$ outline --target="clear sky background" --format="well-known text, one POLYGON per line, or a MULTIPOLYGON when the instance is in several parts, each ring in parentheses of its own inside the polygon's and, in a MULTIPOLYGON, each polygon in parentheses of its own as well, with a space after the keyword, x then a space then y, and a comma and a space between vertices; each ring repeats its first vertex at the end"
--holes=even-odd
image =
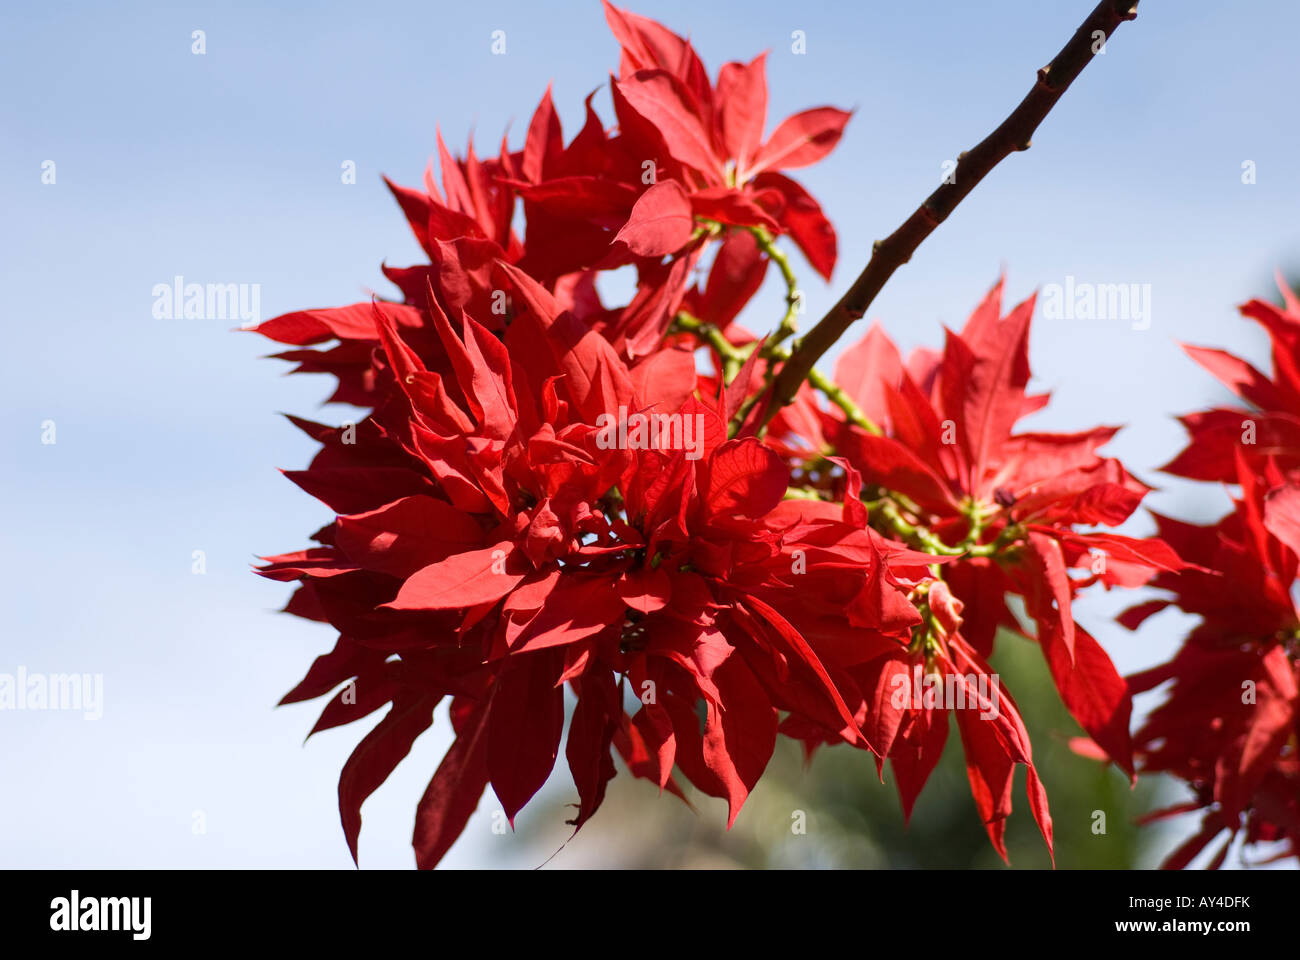
MULTIPOLYGON (((598 3, 382 2, 297 5, 248 3, 6 4, 0 16, 0 260, 4 349, 0 354, 0 484, 7 509, 0 532, 0 672, 103 673, 105 714, 0 712, 0 867, 349 867, 336 813, 336 776, 362 725, 328 732, 300 747, 319 706, 272 707, 334 638, 330 629, 276 614, 289 589, 248 573, 253 556, 300 548, 327 511, 275 472, 305 465, 313 446, 275 411, 342 421, 349 409, 319 410, 327 379, 284 376, 268 342, 216 320, 156 320, 151 313, 155 283, 259 283, 263 319, 294 308, 342 305, 388 289, 378 267, 422 259, 379 174, 415 185, 434 146, 435 123, 459 152, 472 129, 486 148, 509 126, 515 148, 549 80, 569 137, 580 127, 583 99, 619 62, 598 3), (506 31, 506 55, 490 53, 492 31, 506 31), (191 574, 192 551, 206 551, 207 574, 191 574), (206 55, 190 52, 194 29, 206 31, 206 55), (341 184, 341 163, 356 162, 357 184, 341 184), (40 443, 45 420, 56 422, 56 444, 40 443), (45 160, 55 161, 56 184, 40 180, 45 160)), ((1225 345, 1265 363, 1262 342, 1234 306, 1271 290, 1274 268, 1300 273, 1300 138, 1294 118, 1300 6, 1288 1, 1143 0, 1138 21, 1124 26, 1037 132, 1032 149, 1000 165, 887 286, 871 311, 905 347, 941 342, 941 325, 959 325, 1005 267, 1012 300, 1072 275, 1078 282, 1151 284, 1152 322, 1036 320, 1030 346, 1037 385, 1055 396, 1034 427, 1069 430, 1105 423, 1130 424, 1109 450, 1164 490, 1150 501, 1164 511, 1208 519, 1227 507, 1222 493, 1152 476, 1183 442, 1171 416, 1226 397, 1174 341, 1225 345), (1255 162, 1256 184, 1242 184, 1242 162, 1255 162)), ((796 258, 814 317, 862 267, 873 240, 891 231, 941 179, 943 162, 978 141, 1005 116, 1090 9, 1092 0, 800 4, 637 0, 631 6, 692 37, 710 69, 770 48, 771 124, 795 110, 825 103, 857 108, 840 148, 801 176, 839 229, 841 261, 829 288, 796 258), (806 31, 807 55, 791 54, 791 31, 806 31)), ((412 808, 448 741, 443 717, 364 809, 362 866, 407 867, 412 808)), ((1083 604, 1080 616, 1126 672, 1159 661, 1178 639, 1179 614, 1165 613, 1136 637, 1103 622, 1130 598, 1110 596, 1083 604)), ((487 802, 447 861, 463 866, 493 861, 487 802)), ((744 319, 755 329, 776 323, 781 293, 769 287, 744 319)))

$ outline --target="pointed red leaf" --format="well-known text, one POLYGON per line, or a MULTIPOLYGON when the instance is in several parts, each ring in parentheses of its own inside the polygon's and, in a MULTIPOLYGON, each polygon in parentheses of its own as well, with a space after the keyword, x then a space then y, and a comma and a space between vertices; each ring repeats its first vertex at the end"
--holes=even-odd
POLYGON ((355 862, 357 858, 357 842, 361 824, 361 805, 408 754, 416 738, 432 724, 433 710, 440 698, 422 695, 400 698, 380 722, 355 748, 342 770, 338 789, 340 814, 349 849, 355 862))
POLYGON ((638 199, 633 207, 628 221, 613 239, 624 242, 632 252, 640 256, 659 257, 674 253, 688 242, 694 228, 691 203, 681 185, 676 180, 663 180, 651 187, 638 199))

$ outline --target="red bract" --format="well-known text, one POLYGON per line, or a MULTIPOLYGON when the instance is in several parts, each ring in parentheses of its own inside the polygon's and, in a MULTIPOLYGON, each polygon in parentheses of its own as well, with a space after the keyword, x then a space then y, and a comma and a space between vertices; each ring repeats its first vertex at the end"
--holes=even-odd
POLYGON ((521 308, 500 341, 466 315, 457 332, 430 295, 429 309, 451 377, 433 371, 376 306, 385 370, 402 390, 366 423, 392 445, 364 487, 336 483, 345 466, 319 462, 294 479, 344 514, 318 535, 322 548, 269 559, 263 573, 278 579, 306 578, 298 605, 318 607, 344 636, 304 683, 311 693, 355 677, 353 710, 342 699, 330 706, 347 720, 393 701, 393 710, 352 757, 340 788, 341 813, 354 854, 361 802, 405 754, 441 696, 460 696, 455 765, 440 769, 417 816, 417 860, 431 867, 458 833, 489 781, 511 820, 551 773, 563 726, 562 689, 567 680, 579 696, 567 756, 580 796, 578 826, 599 806, 617 746, 633 772, 671 788, 674 762, 701 791, 728 799, 733 819, 773 750, 779 708, 847 741, 866 745, 856 720, 809 640, 775 609, 795 596, 792 573, 811 552, 806 586, 834 608, 800 611, 811 626, 844 620, 839 639, 876 644, 920 619, 899 594, 881 617, 881 594, 898 589, 890 563, 917 563, 838 511, 812 518, 785 497, 789 471, 778 455, 754 439, 728 440, 718 410, 661 381, 650 405, 608 343, 559 310, 548 293, 515 269, 500 265, 521 308), (679 394, 665 434, 641 447, 606 445, 640 408, 671 403, 663 390, 679 394), (623 713, 623 689, 630 683, 642 705, 634 716, 623 713), (696 702, 706 705, 704 730, 698 728, 696 702))
POLYGON ((1028 803, 1051 850, 1051 820, 1023 717, 987 661, 998 628, 1024 633, 1006 598, 1021 596, 1064 702, 1100 747, 1131 774, 1128 690, 1097 643, 1073 620, 1071 602, 1087 584, 1134 586, 1187 568, 1164 543, 1083 529, 1125 521, 1147 491, 1117 461, 1097 455, 1113 428, 1067 435, 1012 432, 1018 419, 1047 401, 1027 394, 1030 301, 1002 318, 1000 283, 940 354, 923 351, 906 363, 879 329, 842 355, 833 382, 812 380, 833 404, 823 408, 809 384, 766 425, 762 413, 800 302, 795 270, 779 243, 787 235, 823 277, 835 264, 835 234, 816 202, 780 171, 815 163, 837 144, 849 114, 829 107, 800 112, 766 134, 765 58, 725 65, 712 83, 690 43, 651 20, 605 6, 622 55, 611 89, 617 128, 607 130, 587 97, 585 126, 566 145, 548 89, 518 151, 503 142, 493 159, 453 158, 438 135, 440 187, 429 170, 422 191, 389 185, 430 262, 384 270, 403 300, 294 312, 262 323, 259 333, 297 348, 279 356, 339 380, 332 398, 370 409, 358 423, 337 428, 293 420, 323 446, 308 468, 287 475, 334 513, 308 549, 265 559, 264 576, 299 583, 287 611, 332 625, 340 637, 284 701, 332 695, 314 731, 390 709, 353 752, 340 777, 339 804, 346 839, 355 858, 363 803, 406 755, 445 698, 455 739, 418 804, 413 842, 419 867, 433 867, 457 839, 489 785, 510 822, 551 776, 561 745, 577 792, 575 830, 597 812, 619 755, 628 772, 684 797, 684 782, 727 802, 729 825, 759 781, 780 733, 800 741, 807 752, 843 741, 889 761, 908 816, 957 722, 976 811, 1001 856, 1016 765, 1026 766, 1028 803), (783 315, 773 333, 759 340, 736 321, 761 284, 771 261, 787 286, 783 315), (607 306, 596 291, 600 272, 632 264, 638 288, 627 304, 607 306), (713 256, 699 285, 691 271, 713 256), (696 370, 702 345, 713 369, 696 370), (575 704, 566 729, 565 686, 575 704))
POLYGON ((836 234, 818 205, 800 185, 777 171, 808 166, 826 156, 839 141, 850 114, 830 106, 807 110, 787 118, 764 140, 768 97, 765 71, 766 53, 747 64, 734 62, 723 65, 713 86, 690 44, 651 20, 622 11, 605 2, 606 17, 622 48, 621 76, 612 85, 622 133, 636 155, 651 160, 655 173, 651 183, 665 175, 675 179, 653 187, 633 211, 621 235, 633 252, 651 256, 673 253, 690 240, 692 215, 725 224, 789 232, 815 269, 828 280, 836 258, 836 234))
POLYGON ((1269 459, 1288 475, 1300 468, 1300 301, 1279 276, 1277 281, 1285 303, 1282 309, 1257 298, 1239 307, 1242 315, 1263 325, 1271 340, 1274 377, 1270 379, 1247 362, 1221 350, 1184 344, 1187 353, 1240 397, 1250 408, 1219 408, 1183 416, 1180 420, 1189 433, 1189 445, 1162 470, 1193 479, 1236 483, 1239 478, 1234 465, 1237 453, 1241 453, 1255 472, 1269 459))
POLYGON ((1188 784, 1195 799, 1152 815, 1150 819, 1201 810, 1201 829, 1169 856, 1164 866, 1181 869, 1222 837, 1209 863, 1220 867, 1238 835, 1248 844, 1274 843, 1274 857, 1300 857, 1300 774, 1296 741, 1300 728, 1300 621, 1293 598, 1300 547, 1300 486, 1295 475, 1299 450, 1289 438, 1299 406, 1295 370, 1300 322, 1300 304, 1281 283, 1286 311, 1255 299, 1241 308, 1243 314, 1264 323, 1272 338, 1276 373, 1272 382, 1244 362, 1222 351, 1188 347, 1189 353, 1260 410, 1218 410, 1182 417, 1192 442, 1167 468, 1172 473, 1239 484, 1235 509, 1214 525, 1200 526, 1158 517, 1162 536, 1199 569, 1160 574, 1152 583, 1173 595, 1134 606, 1119 619, 1132 629, 1171 605, 1201 618, 1170 661, 1129 679, 1134 692, 1151 691, 1172 680, 1163 699, 1135 735, 1141 770, 1171 774, 1188 784))
POLYGON ((1182 569, 1183 564, 1164 542, 1078 529, 1086 526, 1119 524, 1130 516, 1147 490, 1117 462, 1094 452, 1117 432, 1107 426, 1073 434, 1013 433, 1015 422, 1047 401, 1025 393, 1030 375, 1027 350, 1032 298, 1002 317, 1000 282, 971 316, 961 334, 949 332, 942 354, 919 351, 906 364, 883 332, 875 328, 839 358, 835 379, 858 405, 854 416, 846 418, 839 408, 817 412, 821 438, 858 467, 870 488, 879 527, 923 548, 956 558, 942 569, 944 579, 965 603, 963 634, 975 650, 987 657, 999 627, 1023 633, 1007 604, 1008 594, 1022 597, 1058 689, 1071 713, 1118 766, 1132 774, 1128 723, 1131 705, 1125 686, 1099 644, 1074 620, 1070 607, 1079 590, 1092 583, 1138 587, 1158 572, 1182 569))

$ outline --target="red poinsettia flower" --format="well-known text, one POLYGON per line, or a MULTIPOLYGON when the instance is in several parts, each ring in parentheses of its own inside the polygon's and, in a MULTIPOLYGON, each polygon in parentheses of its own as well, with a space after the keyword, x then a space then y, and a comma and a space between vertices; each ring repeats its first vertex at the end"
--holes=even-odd
POLYGON ((1165 867, 1183 868, 1220 836, 1223 842, 1209 863, 1221 866, 1235 838, 1243 832, 1246 843, 1284 841, 1282 856, 1300 856, 1300 772, 1297 768, 1297 729, 1300 724, 1300 618, 1291 595, 1300 553, 1300 486, 1283 482, 1275 467, 1256 477, 1240 452, 1236 463, 1242 494, 1234 511, 1212 526, 1199 526, 1160 517, 1160 534, 1184 556, 1204 568, 1159 575, 1152 584, 1172 593, 1174 598, 1149 601, 1127 611, 1119 620, 1132 629, 1172 604, 1201 618, 1171 661, 1129 678, 1134 693, 1146 692, 1173 681, 1164 698, 1134 735, 1142 771, 1173 774, 1191 786, 1195 799, 1149 816, 1148 821, 1200 809, 1203 814, 1201 829, 1168 857, 1165 867))
MULTIPOLYGON (((906 363, 878 329, 841 357, 834 383, 818 374, 766 425, 762 405, 800 300, 794 268, 775 244, 786 233, 823 277, 834 267, 835 235, 818 204, 782 172, 819 161, 838 143, 849 114, 829 107, 800 112, 767 133, 765 59, 725 64, 712 82, 689 42, 656 23, 606 4, 606 16, 622 51, 611 89, 617 126, 607 129, 587 97, 585 125, 567 144, 548 89, 517 151, 503 141, 495 157, 453 156, 438 134, 440 184, 428 169, 422 190, 389 185, 429 262, 383 269, 403 299, 289 313, 260 324, 257 332, 295 348, 279 356, 339 380, 332 398, 370 410, 341 429, 294 419, 322 447, 307 469, 286 474, 332 511, 309 548, 265 559, 264 576, 298 585, 286 610, 339 631, 285 702, 331 695, 313 733, 389 709, 356 748, 339 777, 340 819, 355 858, 363 802, 406 756, 445 698, 456 737, 418 805, 413 843, 420 867, 440 862, 490 787, 511 821, 552 775, 565 731, 565 687, 574 694, 565 757, 577 791, 575 830, 599 809, 618 756, 629 772, 685 798, 684 783, 727 801, 730 824, 762 775, 779 734, 799 740, 807 752, 844 742, 889 762, 908 815, 957 722, 976 809, 1000 855, 1016 765, 1026 766, 1028 802, 1051 851, 1051 819, 1022 716, 987 662, 998 627, 1020 630, 1006 597, 1022 597, 1065 704, 1116 764, 1132 772, 1128 688, 1070 610, 1078 590, 1194 574, 1164 543, 1091 530, 1124 522, 1147 491, 1117 461, 1097 455, 1112 427, 1068 435, 1012 432, 1019 419, 1047 401, 1027 394, 1030 300, 1002 318, 1000 283, 940 354, 922 351, 906 363), (773 261, 786 283, 785 315, 772 337, 757 338, 738 321, 773 261), (638 282, 628 303, 614 304, 596 290, 602 272, 631 264, 638 282), (696 371, 699 346, 708 347, 713 371, 696 371)), ((1273 784, 1286 782, 1284 751, 1262 777, 1239 775, 1242 809, 1263 809, 1273 784)))
POLYGON ((1257 467, 1267 458, 1288 474, 1300 470, 1300 301, 1279 275, 1277 283, 1285 302, 1282 309, 1257 298, 1239 307, 1242 315, 1262 325, 1271 339, 1274 374, 1272 380, 1244 360, 1220 349, 1183 345, 1188 354, 1248 404, 1250 408, 1219 408, 1186 415, 1179 419, 1189 433, 1189 444, 1175 459, 1161 469, 1168 473, 1193 479, 1236 483, 1238 478, 1234 464, 1238 451, 1257 467))
POLYGON ((695 216, 730 225, 788 232, 823 278, 829 278, 836 256, 835 233, 818 204, 800 185, 777 171, 807 166, 824 158, 839 142, 850 113, 830 106, 810 109, 787 118, 764 140, 768 97, 764 54, 747 63, 725 63, 713 85, 689 42, 650 20, 615 8, 605 0, 606 19, 622 46, 620 77, 612 84, 622 135, 634 143, 633 152, 661 167, 659 182, 641 197, 622 233, 631 250, 651 257, 674 252, 689 240, 695 216))
POLYGON ((1264 325, 1273 344, 1274 379, 1223 350, 1187 346, 1188 353, 1256 409, 1217 409, 1181 417, 1191 442, 1164 470, 1182 476, 1236 484, 1241 489, 1233 510, 1215 524, 1203 526, 1157 516, 1161 536, 1196 567, 1176 572, 1162 572, 1151 583, 1170 595, 1139 604, 1121 615, 1120 622, 1133 629, 1172 605, 1200 618, 1171 660, 1129 679, 1134 693, 1153 692, 1167 683, 1163 697, 1134 736, 1140 770, 1174 775, 1189 787, 1194 798, 1148 816, 1147 821, 1199 810, 1201 828, 1168 857, 1163 866, 1182 869, 1219 839, 1207 865, 1221 867, 1238 836, 1247 844, 1275 843, 1275 858, 1300 856, 1300 666, 1300 619, 1293 599, 1300 552, 1300 431, 1300 379, 1295 362, 1300 343, 1300 302, 1279 277, 1284 309, 1255 299, 1240 308, 1242 314, 1264 325))
POLYGON ((944 566, 943 577, 965 604, 963 635, 980 654, 988 656, 998 627, 1023 632, 1007 604, 1008 594, 1021 595, 1063 701, 1083 727, 1122 769, 1132 774, 1128 721, 1132 707, 1125 685, 1101 647, 1072 617, 1072 599, 1088 583, 1137 587, 1159 572, 1183 569, 1183 563, 1164 542, 1077 529, 1095 525, 1115 526, 1130 516, 1147 490, 1117 462, 1094 452, 1117 432, 1109 426, 1075 434, 1013 433, 1015 422, 1047 401, 1029 394, 1028 336, 1033 298, 1002 316, 1000 281, 975 311, 960 334, 949 331, 942 354, 920 351, 906 363, 878 327, 839 357, 835 380, 860 411, 856 424, 836 407, 827 412, 795 404, 791 428, 839 452, 862 473, 879 527, 957 561, 944 566))
MULTIPOLYGON (((882 539, 846 518, 820 517, 814 522, 784 506, 789 472, 779 456, 753 438, 727 441, 720 411, 685 395, 694 383, 636 382, 608 342, 560 309, 549 293, 524 273, 500 261, 501 281, 512 286, 516 312, 502 340, 465 314, 457 330, 431 293, 426 299, 441 349, 425 348, 448 372, 433 371, 378 304, 374 319, 383 347, 383 374, 401 389, 367 424, 392 447, 355 489, 339 490, 340 473, 354 470, 328 458, 293 479, 343 513, 320 537, 325 546, 270 559, 262 572, 277 579, 304 578, 313 601, 346 636, 366 629, 358 651, 343 640, 327 665, 318 663, 298 693, 316 692, 324 678, 367 683, 366 712, 393 702, 381 730, 382 752, 367 737, 344 772, 340 811, 355 855, 360 803, 406 753, 440 695, 457 694, 458 741, 429 788, 438 803, 423 803, 417 816, 417 860, 431 867, 455 838, 489 781, 511 820, 551 773, 563 725, 562 690, 567 681, 579 696, 567 756, 580 794, 578 826, 596 811, 612 769, 610 746, 620 749, 633 772, 670 787, 674 763, 699 790, 728 799, 732 820, 771 756, 780 709, 851 743, 866 745, 856 718, 809 640, 776 607, 789 603, 803 574, 835 608, 803 611, 796 619, 814 626, 844 621, 836 641, 866 643, 919 620, 889 566, 904 554, 881 547, 882 539), (658 407, 669 424, 666 439, 611 443, 641 411, 658 407), (618 685, 630 681, 643 702, 640 713, 624 716, 618 685), (698 729, 696 703, 705 704, 705 729, 698 729)), ((355 713, 334 702, 322 722, 355 713)))

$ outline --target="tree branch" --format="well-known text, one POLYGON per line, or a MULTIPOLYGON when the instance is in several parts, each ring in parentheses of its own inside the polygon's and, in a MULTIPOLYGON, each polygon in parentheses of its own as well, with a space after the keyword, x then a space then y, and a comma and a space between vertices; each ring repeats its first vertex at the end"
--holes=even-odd
POLYGON ((789 360, 781 366, 764 420, 765 424, 783 406, 790 402, 818 360, 868 308, 897 267, 908 262, 916 249, 998 163, 1013 152, 1026 150, 1038 126, 1100 48, 1098 32, 1107 40, 1122 22, 1136 18, 1137 0, 1102 0, 1054 59, 1039 71, 1034 86, 1017 107, 992 133, 969 151, 960 155, 951 180, 945 181, 886 239, 876 242, 867 265, 843 296, 806 336, 796 341, 789 360))

